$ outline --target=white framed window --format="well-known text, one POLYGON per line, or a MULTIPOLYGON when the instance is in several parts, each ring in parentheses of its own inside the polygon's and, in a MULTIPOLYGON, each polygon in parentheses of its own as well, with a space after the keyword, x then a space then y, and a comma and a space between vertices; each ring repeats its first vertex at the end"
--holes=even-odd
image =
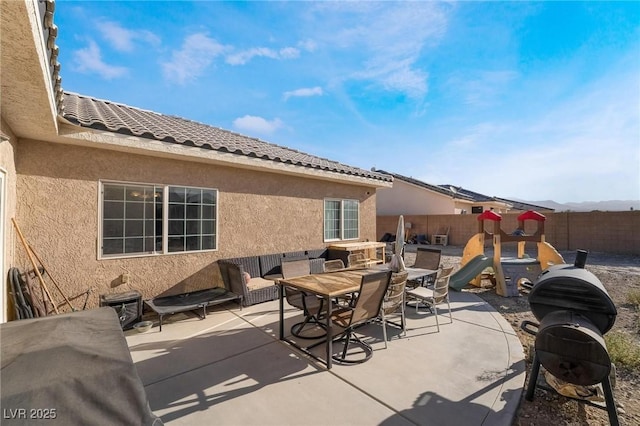
POLYGON ((345 199, 324 199, 324 241, 359 239, 359 203, 357 200, 345 199))
POLYGON ((218 193, 216 189, 150 184, 101 182, 100 201, 100 215, 99 258, 123 257, 212 250, 217 250, 217 205, 218 193))

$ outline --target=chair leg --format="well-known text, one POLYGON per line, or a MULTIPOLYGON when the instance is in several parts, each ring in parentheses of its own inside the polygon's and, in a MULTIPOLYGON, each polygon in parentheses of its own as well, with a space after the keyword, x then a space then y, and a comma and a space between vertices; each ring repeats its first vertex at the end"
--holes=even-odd
POLYGON ((291 334, 296 337, 303 339, 317 339, 326 336, 326 332, 325 330, 325 334, 314 335, 310 336, 305 336, 300 334, 304 329, 306 325, 310 324, 314 324, 318 327, 326 330, 326 327, 327 326, 320 321, 313 315, 309 315, 305 317, 304 321, 293 325, 291 328, 291 334))
POLYGON ((343 341, 345 346, 343 348, 341 356, 332 356, 332 358, 338 362, 346 364, 357 364, 362 363, 370 359, 373 353, 373 350, 370 345, 362 341, 356 334, 352 334, 354 330, 350 329, 347 332, 334 341, 343 341), (364 358, 355 360, 347 358, 348 347, 352 344, 358 347, 362 350, 364 354, 364 358))
POLYGON ((450 323, 454 322, 453 321, 452 317, 452 313, 449 300, 447 297, 447 301, 449 312, 450 323))
POLYGON ((437 332, 441 331, 440 330, 439 328, 438 311, 437 305, 434 300, 433 307, 435 315, 437 328, 437 332))
POLYGON ((387 349, 387 338, 386 319, 384 314, 383 312, 381 316, 382 318, 383 337, 383 338, 385 346, 385 349, 387 349))
POLYGON ((404 301, 403 304, 401 306, 401 322, 402 332, 405 337, 406 335, 406 323, 405 312, 404 301))
POLYGON ((345 342, 341 358, 342 360, 346 359, 346 356, 350 341, 351 341, 351 331, 348 331, 345 337, 345 342))

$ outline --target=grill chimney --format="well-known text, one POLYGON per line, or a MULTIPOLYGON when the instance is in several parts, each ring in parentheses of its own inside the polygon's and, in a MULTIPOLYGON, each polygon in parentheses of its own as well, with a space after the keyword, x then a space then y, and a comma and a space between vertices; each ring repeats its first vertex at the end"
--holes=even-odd
POLYGON ((577 250, 576 257, 574 264, 575 267, 578 268, 584 269, 586 263, 587 255, 588 257, 588 252, 584 250, 577 250))

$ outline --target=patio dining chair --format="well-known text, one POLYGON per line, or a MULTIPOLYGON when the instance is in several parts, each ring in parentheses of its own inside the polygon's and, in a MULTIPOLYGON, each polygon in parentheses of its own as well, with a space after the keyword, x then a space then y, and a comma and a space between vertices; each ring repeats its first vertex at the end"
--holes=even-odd
POLYGON ((406 335, 405 304, 405 288, 407 281, 408 272, 404 271, 396 274, 392 274, 391 279, 380 310, 380 318, 382 323, 385 348, 387 348, 387 323, 389 323, 401 327, 401 333, 406 335), (400 313, 400 324, 395 323, 388 320, 387 317, 388 316, 400 313))
POLYGON ((323 268, 324 272, 338 271, 341 270, 345 269, 345 265, 341 259, 336 259, 332 260, 328 260, 324 262, 323 268))
MULTIPOLYGON (((326 331, 321 334, 316 334, 310 335, 306 334, 305 330, 319 327, 325 330, 326 326, 318 319, 324 307, 324 300, 313 294, 310 294, 295 288, 284 285, 285 298, 289 304, 303 311, 304 321, 294 324, 291 328, 291 334, 296 337, 304 339, 316 339, 326 335, 326 331)), ((282 275, 284 279, 310 275, 310 263, 309 259, 297 260, 282 262, 281 267, 282 275)))
POLYGON ((333 354, 332 358, 337 362, 349 364, 362 363, 369 359, 373 353, 372 347, 358 337, 355 333, 356 328, 378 317, 391 279, 391 271, 382 271, 362 276, 358 295, 353 307, 347 306, 336 309, 331 316, 332 325, 339 330, 334 336, 334 342, 344 344, 340 355, 333 354), (354 347, 359 348, 365 356, 354 359, 354 352, 349 353, 354 347))
POLYGON ((348 255, 348 267, 354 269, 366 268, 368 265, 368 260, 365 255, 364 253, 358 253, 360 252, 356 253, 353 253, 348 255))
MULTIPOLYGON (((441 269, 434 285, 433 289, 425 287, 420 287, 407 291, 406 295, 410 298, 427 303, 433 310, 436 319, 437 331, 439 332, 438 310, 437 305, 446 302, 448 306, 450 322, 452 324, 452 316, 449 298, 449 282, 450 278, 453 273, 454 267, 449 267, 441 269)), ((417 313, 420 303, 416 303, 416 311, 417 313)))
MULTIPOLYGON (((441 250, 436 248, 428 247, 417 247, 416 252, 416 256, 414 265, 410 266, 415 268, 430 269, 435 271, 439 269, 441 258, 441 250)), ((424 277, 419 281, 410 281, 407 285, 408 288, 414 288, 420 285, 427 286, 431 284, 435 281, 436 273, 424 277)))

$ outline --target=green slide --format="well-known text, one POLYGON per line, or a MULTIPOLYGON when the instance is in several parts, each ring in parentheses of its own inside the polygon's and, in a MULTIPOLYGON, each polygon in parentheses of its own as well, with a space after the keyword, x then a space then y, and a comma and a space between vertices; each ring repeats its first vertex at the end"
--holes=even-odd
POLYGON ((457 291, 459 291, 478 275, 482 273, 485 268, 493 266, 493 259, 483 255, 478 255, 457 271, 450 277, 449 287, 457 291))

